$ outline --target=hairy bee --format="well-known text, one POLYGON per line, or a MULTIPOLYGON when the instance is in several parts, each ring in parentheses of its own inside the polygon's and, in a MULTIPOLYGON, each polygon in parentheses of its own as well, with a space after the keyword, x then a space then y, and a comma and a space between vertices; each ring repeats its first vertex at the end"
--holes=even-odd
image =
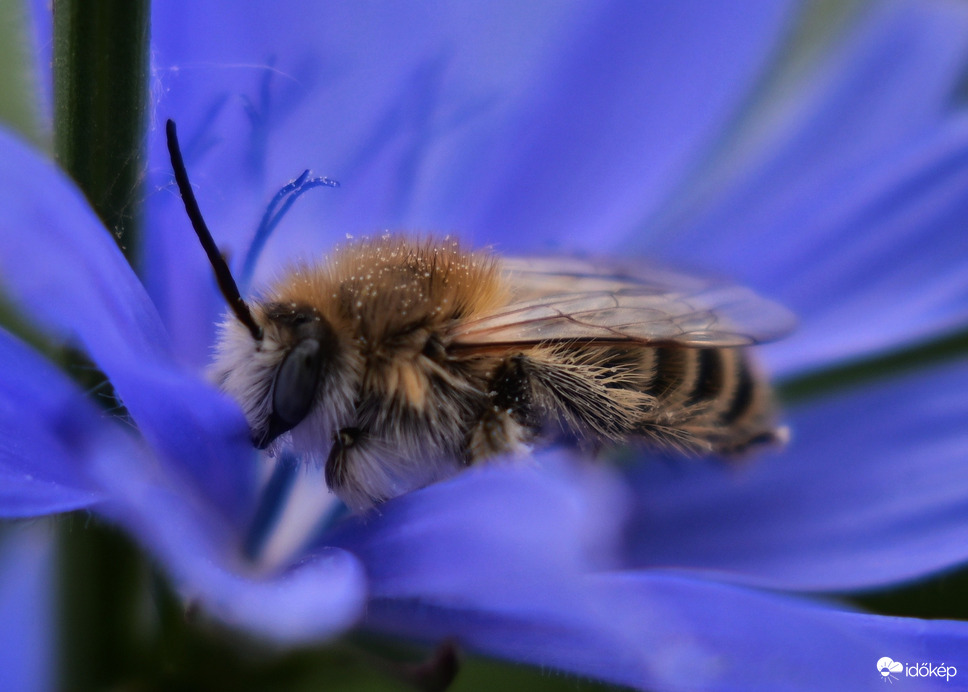
POLYGON ((297 265, 251 306, 243 300, 198 211, 169 121, 169 145, 182 197, 232 310, 222 324, 214 368, 218 384, 242 406, 258 449, 283 444, 324 464, 327 486, 350 506, 359 510, 453 474, 463 467, 558 435, 589 445, 640 443, 698 453, 732 454, 781 437, 769 384, 752 367, 747 346, 781 336, 792 323, 788 312, 744 289, 656 268, 623 269, 614 263, 566 259, 522 259, 463 249, 455 239, 384 237, 350 242, 320 263, 297 265))

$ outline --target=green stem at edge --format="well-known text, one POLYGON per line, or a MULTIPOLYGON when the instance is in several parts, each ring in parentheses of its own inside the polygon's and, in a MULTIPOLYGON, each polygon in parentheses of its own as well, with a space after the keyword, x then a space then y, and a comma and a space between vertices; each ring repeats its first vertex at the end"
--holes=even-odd
MULTIPOLYGON (((79 186, 132 265, 138 268, 140 247, 139 238, 145 161, 150 5, 149 0, 53 0, 54 153, 59 163, 79 186)), ((59 627, 60 690, 117 689, 130 677, 154 631, 144 601, 149 569, 134 547, 124 537, 82 512, 59 519, 59 627)))
POLYGON ((150 3, 146 0, 54 0, 54 143, 57 160, 83 191, 132 264, 137 264, 139 245, 137 238, 144 166, 144 145, 147 102, 150 3))

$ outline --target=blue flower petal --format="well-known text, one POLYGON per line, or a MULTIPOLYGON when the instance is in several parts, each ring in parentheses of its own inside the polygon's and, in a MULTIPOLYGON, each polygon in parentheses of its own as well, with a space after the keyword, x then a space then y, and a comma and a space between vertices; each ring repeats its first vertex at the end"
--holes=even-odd
POLYGON ((786 304, 802 318, 799 334, 767 350, 770 366, 784 375, 930 337, 968 321, 968 237, 963 231, 968 176, 968 121, 950 102, 968 50, 968 10, 957 3, 887 3, 873 7, 860 32, 851 32, 807 85, 801 85, 769 115, 751 124, 752 142, 737 146, 742 153, 726 160, 701 199, 690 198, 690 211, 643 240, 645 246, 677 261, 714 267, 786 304))
POLYGON ((212 512, 212 506, 198 502, 172 479, 161 478, 146 464, 133 464, 127 459, 104 455, 98 469, 102 483, 112 491, 112 503, 101 511, 135 536, 159 560, 187 604, 199 604, 203 612, 227 624, 285 644, 313 642, 337 635, 358 621, 365 599, 367 582, 356 557, 340 549, 325 549, 280 572, 264 570, 243 558, 243 538, 239 531, 212 512))
POLYGON ((164 90, 166 115, 200 114, 191 131, 207 128, 194 151, 218 144, 221 165, 204 167, 221 182, 229 170, 237 176, 270 174, 279 181, 331 161, 324 172, 344 181, 348 189, 324 206, 331 236, 379 230, 388 224, 452 230, 455 223, 483 236, 478 240, 517 242, 523 229, 545 236, 621 227, 650 205, 734 115, 792 20, 793 3, 750 2, 739 8, 701 3, 503 3, 484 6, 408 4, 375 12, 353 4, 289 7, 253 4, 245 10, 212 2, 155 6, 156 72, 164 90))
POLYGON ((479 133, 473 142, 458 141, 450 159, 462 162, 462 188, 444 187, 440 193, 462 203, 443 218, 473 233, 481 242, 498 243, 502 250, 531 252, 555 250, 612 251, 702 160, 747 99, 792 19, 792 3, 759 2, 736 5, 713 3, 617 3, 590 5, 580 27, 566 34, 532 81, 531 89, 520 96, 506 122, 479 133), (467 151, 479 157, 467 162, 467 151))
MULTIPOLYGON (((968 182, 968 118, 950 119, 935 131, 891 152, 891 160, 858 172, 824 196, 824 204, 810 212, 801 210, 797 219, 778 212, 775 224, 756 233, 737 232, 738 245, 745 249, 748 280, 797 313, 801 324, 792 336, 763 350, 772 370, 784 376, 936 336, 968 322, 968 239, 962 226, 968 207, 964 190, 968 182)), ((719 255, 739 268, 741 259, 724 252, 719 255)))
MULTIPOLYGON (((614 563, 625 499, 621 487, 609 472, 589 466, 529 469, 513 463, 472 469, 451 480, 416 491, 380 506, 376 515, 352 519, 321 542, 350 550, 364 562, 371 582, 370 593, 373 598, 408 598, 421 589, 443 602, 463 598, 469 586, 488 594, 494 607, 503 602, 539 602, 559 590, 568 590, 575 577, 584 573, 589 564, 606 565, 614 563)), ((554 463, 554 454, 547 455, 548 464, 554 463)))
MULTIPOLYGON (((968 624, 869 615, 814 602, 717 583, 686 574, 647 572, 605 574, 593 580, 593 586, 603 599, 602 607, 614 617, 614 627, 623 633, 623 650, 639 650, 648 678, 625 677, 624 682, 647 689, 772 689, 795 690, 836 689, 850 690, 883 689, 884 681, 876 666, 884 655, 905 663, 959 664, 968 640, 968 624)), ((917 683, 949 684, 935 679, 917 683)), ((608 671, 599 663, 600 674, 607 677, 608 671)))
POLYGON ((0 538, 0 622, 4 623, 0 631, 0 689, 22 692, 44 692, 55 688, 56 648, 54 623, 55 568, 51 528, 43 524, 7 526, 0 538))
POLYGON ((365 594, 365 582, 360 565, 352 555, 336 549, 323 551, 282 573, 264 572, 243 558, 243 528, 226 520, 208 500, 188 486, 168 467, 156 464, 149 452, 122 434, 118 423, 111 418, 99 420, 91 405, 64 376, 0 330, 0 360, 11 367, 0 374, 0 440, 11 440, 20 456, 0 448, 0 462, 18 463, 14 471, 33 473, 37 487, 21 484, 2 488, 0 514, 10 516, 70 509, 100 500, 95 510, 124 527, 161 562, 188 601, 198 601, 207 613, 227 623, 284 642, 315 641, 341 632, 357 620, 365 594), (23 418, 11 404, 19 404, 34 414, 23 418), (63 476, 76 484, 66 486, 63 476))
POLYGON ((581 638, 551 619, 532 622, 526 617, 480 614, 439 611, 388 607, 390 618, 376 607, 371 617, 386 627, 400 624, 400 613, 407 610, 427 635, 453 629, 464 642, 489 653, 535 663, 649 690, 842 689, 846 690, 883 689, 884 682, 875 665, 885 655, 905 663, 926 662, 956 664, 968 640, 966 623, 936 622, 865 615, 796 599, 724 585, 683 575, 644 572, 602 575, 588 579, 586 596, 597 606, 598 619, 586 612, 586 626, 599 636, 581 638))
POLYGON ((0 517, 22 517, 54 513, 90 506, 104 496, 87 475, 83 466, 91 449, 99 444, 101 423, 83 398, 42 360, 0 328, 0 363, 4 364, 0 377, 0 517))
MULTIPOLYGON (((520 3, 393 6, 376 13, 355 4, 308 6, 251 5, 244 10, 211 3, 158 3, 153 9, 159 123, 171 116, 180 122, 188 165, 204 210, 220 244, 237 258, 243 254, 265 205, 278 188, 306 168, 341 180, 342 188, 311 193, 298 202, 268 246, 258 279, 272 279, 280 264, 303 255, 318 256, 346 236, 394 231, 451 233, 507 252, 610 247, 706 155, 724 124, 734 118, 790 23, 791 2, 748 2, 740 8, 708 3, 520 3)), ((181 356, 204 363, 212 337, 211 324, 222 307, 175 195, 159 194, 151 198, 148 283, 181 356)), ((162 136, 156 131, 149 147, 157 188, 166 185, 168 164, 162 136)))
POLYGON ((236 405, 207 384, 183 371, 169 354, 166 333, 150 300, 118 249, 79 192, 53 165, 9 135, 0 133, 0 233, 0 285, 21 309, 42 327, 78 341, 109 378, 148 441, 164 453, 164 458, 188 475, 229 516, 241 521, 252 507, 254 459, 246 425, 236 405))
POLYGON ((799 314, 802 328, 790 338, 765 350, 772 369, 783 374, 831 365, 838 360, 863 357, 893 347, 927 339, 968 324, 968 236, 963 232, 968 203, 964 190, 968 184, 968 117, 951 121, 909 148, 899 148, 890 163, 856 176, 853 183, 828 196, 824 211, 798 234, 788 234, 789 242, 778 239, 774 266, 767 270, 776 289, 773 295, 799 314))
POLYGON ((882 684, 875 664, 881 656, 893 655, 897 660, 951 662, 968 637, 968 625, 942 622, 927 630, 921 621, 861 615, 811 602, 714 582, 700 575, 660 570, 609 571, 608 565, 615 507, 623 507, 625 499, 603 478, 581 474, 552 481, 499 469, 483 469, 386 504, 382 515, 337 530, 335 541, 360 555, 371 581, 371 599, 363 626, 382 632, 434 642, 451 637, 475 651, 645 689, 743 689, 757 685, 785 689, 816 689, 818 675, 827 675, 827 685, 860 690, 870 683, 882 684), (823 672, 803 665, 804 660, 824 661, 823 672), (602 554, 592 559, 587 553, 598 540, 602 554), (600 487, 585 495, 590 485, 590 477, 600 487), (585 541, 575 539, 585 526, 585 541))
POLYGON ((699 202, 689 199, 693 217, 687 237, 676 237, 685 230, 675 223, 654 234, 669 234, 661 248, 704 258, 727 260, 741 270, 745 267, 739 259, 750 250, 741 242, 739 248, 728 242, 763 233, 763 228, 786 228, 803 214, 824 215, 823 205, 816 204, 860 173, 888 165, 902 151, 937 129, 953 109, 951 96, 968 50, 968 12, 958 3, 895 2, 872 5, 865 22, 845 34, 840 44, 829 50, 826 59, 775 99, 767 113, 748 124, 749 134, 738 141, 705 183, 705 196, 699 202))
POLYGON ((968 641, 968 625, 961 622, 926 621, 868 615, 808 601, 697 579, 694 575, 656 572, 627 572, 591 576, 584 580, 580 594, 560 599, 555 609, 538 607, 501 610, 482 605, 478 594, 459 605, 440 606, 431 598, 411 601, 380 600, 369 607, 366 624, 384 631, 436 641, 449 636, 475 651, 647 690, 844 689, 883 689, 884 682, 876 666, 879 659, 887 655, 908 665, 924 662, 957 666, 968 641))
POLYGON ((828 591, 865 589, 915 579, 968 561, 968 545, 963 538, 968 527, 968 396, 968 362, 960 362, 825 398, 789 411, 792 440, 786 453, 764 456, 736 469, 720 464, 640 465, 631 474, 637 497, 636 514, 627 531, 632 565, 700 569, 731 580, 773 588, 828 591))

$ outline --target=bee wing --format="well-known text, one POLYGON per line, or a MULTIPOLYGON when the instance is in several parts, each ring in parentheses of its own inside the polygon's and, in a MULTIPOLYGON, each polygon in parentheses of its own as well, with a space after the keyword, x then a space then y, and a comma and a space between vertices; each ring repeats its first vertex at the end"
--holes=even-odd
POLYGON ((502 258, 502 272, 514 290, 515 300, 490 314, 457 324, 450 332, 455 346, 479 347, 561 341, 588 341, 662 343, 693 347, 719 347, 746 346, 780 338, 792 329, 796 321, 788 310, 741 287, 644 264, 630 270, 616 264, 597 263, 578 259, 536 258, 532 259, 502 258))

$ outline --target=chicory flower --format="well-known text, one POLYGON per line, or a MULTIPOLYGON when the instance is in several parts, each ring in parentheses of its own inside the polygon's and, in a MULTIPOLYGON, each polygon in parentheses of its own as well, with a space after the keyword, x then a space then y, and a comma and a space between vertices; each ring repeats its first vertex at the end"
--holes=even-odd
MULTIPOLYGON (((160 129, 151 131, 143 287, 75 189, 53 166, 5 134, 0 141, 0 281, 13 300, 50 334, 79 343, 111 380, 137 428, 131 431, 96 411, 61 374, 4 332, 0 386, 5 516, 30 516, 87 506, 125 528, 161 563, 183 596, 226 623, 284 643, 324 640, 354 626, 430 641, 452 636, 473 650, 647 689, 815 688, 819 683, 854 689, 881 684, 878 659, 958 664, 968 633, 963 624, 870 616, 807 596, 896 584, 963 564, 968 477, 965 465, 968 368, 963 359, 797 405, 788 412, 794 437, 789 449, 737 470, 707 463, 637 464, 623 471, 574 463, 564 450, 543 451, 534 466, 495 464, 389 502, 374 516, 327 524, 321 478, 304 470, 272 522, 263 515, 274 482, 250 448, 240 412, 202 379, 221 303, 171 185, 160 129), (252 532, 263 527, 272 534, 253 549, 252 532)), ((305 195, 266 247, 254 283, 270 278, 277 263, 322 251, 344 236, 392 229, 450 231, 503 252, 643 252, 724 273, 788 304, 803 320, 797 335, 764 351, 772 372, 786 378, 949 333, 968 321, 968 252, 961 227, 968 204, 968 120, 950 101, 968 46, 968 17, 958 5, 898 3, 867 8, 824 56, 749 110, 796 19, 796 6, 784 3, 700 4, 423 5, 287 7, 196 2, 154 8, 155 120, 178 119, 199 200, 220 243, 239 257, 272 191, 307 167, 343 181, 342 189, 305 195)))

